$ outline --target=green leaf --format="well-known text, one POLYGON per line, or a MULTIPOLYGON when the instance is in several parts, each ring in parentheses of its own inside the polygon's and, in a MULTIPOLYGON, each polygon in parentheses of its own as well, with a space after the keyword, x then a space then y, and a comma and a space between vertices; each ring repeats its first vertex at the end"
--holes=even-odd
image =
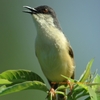
POLYGON ((96 93, 98 99, 96 100, 100 100, 100 75, 97 74, 93 81, 94 84, 99 83, 97 85, 93 85, 92 88, 96 93))
POLYGON ((24 70, 20 69, 22 70, 9 70, 4 72, 0 74, 0 96, 7 94, 8 94, 24 90, 29 89, 36 89, 41 90, 45 92, 49 91, 48 90, 46 86, 40 76, 35 73, 28 70, 24 70))
POLYGON ((49 91, 48 90, 45 84, 41 82, 37 81, 28 81, 20 83, 7 87, 4 85, 0 87, 0 96, 12 93, 24 90, 31 89, 36 89, 41 90, 45 92, 49 91))
POLYGON ((0 85, 5 84, 11 84, 13 82, 11 82, 6 79, 0 79, 0 85))
POLYGON ((78 88, 73 91, 73 96, 74 98, 78 96, 77 95, 81 94, 85 91, 84 88, 82 88, 78 86, 78 88))
MULTIPOLYGON (((94 79, 93 82, 94 83, 100 83, 100 76, 97 74, 94 79)), ((93 89, 96 91, 99 91, 100 93, 100 85, 98 86, 99 85, 95 85, 94 87, 93 85, 93 89)))
POLYGON ((95 91, 89 86, 88 85, 88 90, 91 100, 97 100, 97 97, 95 91))
MULTIPOLYGON (((71 82, 69 83, 76 84, 79 86, 80 86, 86 90, 87 90, 87 87, 84 83, 80 82, 77 81, 67 77, 63 75, 60 75, 71 82)), ((76 88, 77 87, 73 88, 76 89, 76 88)), ((66 82, 66 84, 67 84, 67 83, 66 82)))
POLYGON ((91 67, 93 63, 94 59, 91 59, 93 60, 89 60, 91 61, 87 64, 86 69, 82 75, 81 76, 79 80, 79 82, 85 82, 88 78, 90 74, 91 70, 91 67))
MULTIPOLYGON (((3 79, 8 80, 8 81, 13 83, 14 84, 15 84, 27 81, 34 81, 34 80, 43 82, 44 84, 44 82, 40 76, 33 72, 28 70, 24 70, 20 69, 21 70, 9 70, 4 72, 0 74, 0 79, 3 79)), ((2 81, 1 83, 3 83, 2 81)))
POLYGON ((86 86, 84 83, 82 83, 76 82, 78 83, 77 84, 86 90, 88 90, 87 84, 86 86))
MULTIPOLYGON (((71 84, 73 84, 77 83, 77 81, 68 77, 67 77, 63 75, 60 75, 67 80, 69 80, 71 84)), ((63 83, 63 82, 62 81, 62 83, 63 83)), ((66 83, 67 85, 67 82, 66 83)))
POLYGON ((68 88, 64 85, 61 85, 57 87, 56 91, 60 91, 68 88))

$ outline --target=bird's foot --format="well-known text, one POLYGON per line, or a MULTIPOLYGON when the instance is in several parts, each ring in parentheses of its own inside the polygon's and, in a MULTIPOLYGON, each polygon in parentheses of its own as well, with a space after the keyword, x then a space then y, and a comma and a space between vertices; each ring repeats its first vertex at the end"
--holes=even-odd
POLYGON ((67 86, 68 84, 71 92, 73 88, 73 86, 70 81, 71 80, 67 80, 67 86))
POLYGON ((52 96, 53 97, 57 96, 56 95, 55 91, 52 87, 50 90, 50 92, 52 96))
POLYGON ((51 88, 49 92, 48 93, 47 98, 50 96, 52 96, 52 100, 56 100, 56 94, 54 88, 51 88))

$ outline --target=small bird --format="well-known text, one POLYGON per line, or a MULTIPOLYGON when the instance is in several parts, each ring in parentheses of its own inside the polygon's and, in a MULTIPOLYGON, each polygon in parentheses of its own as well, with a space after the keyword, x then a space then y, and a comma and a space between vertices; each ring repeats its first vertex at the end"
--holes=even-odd
MULTIPOLYGON (((42 5, 44 6, 41 6, 34 8, 27 6, 25 6, 23 7, 29 10, 24 10, 25 13, 28 13, 32 15, 36 28, 37 32, 37 34, 35 42, 35 53, 37 57, 40 64, 42 70, 44 74, 48 80, 51 86, 52 86, 52 82, 62 82, 67 80, 63 77, 60 75, 63 75, 70 78, 74 78, 74 71, 75 67, 74 60, 74 55, 71 47, 69 42, 62 31, 61 27, 60 26, 56 15, 53 9, 50 7, 46 5, 42 5)), ((58 100, 60 100, 59 97, 58 100)), ((60 99, 63 100, 65 99, 60 99)))

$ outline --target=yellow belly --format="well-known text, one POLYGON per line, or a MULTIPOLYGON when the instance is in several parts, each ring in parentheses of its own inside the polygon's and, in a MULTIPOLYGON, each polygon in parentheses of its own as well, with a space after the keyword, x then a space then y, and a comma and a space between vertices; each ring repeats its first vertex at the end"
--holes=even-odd
POLYGON ((69 55, 67 49, 66 51, 66 47, 65 49, 60 49, 59 47, 59 49, 55 47, 51 47, 51 49, 48 45, 47 48, 45 45, 45 48, 42 48, 41 46, 36 49, 36 54, 41 67, 44 74, 47 78, 48 79, 51 81, 58 82, 66 80, 60 75, 64 75, 68 77, 71 77, 73 73, 74 69, 73 63, 69 55))

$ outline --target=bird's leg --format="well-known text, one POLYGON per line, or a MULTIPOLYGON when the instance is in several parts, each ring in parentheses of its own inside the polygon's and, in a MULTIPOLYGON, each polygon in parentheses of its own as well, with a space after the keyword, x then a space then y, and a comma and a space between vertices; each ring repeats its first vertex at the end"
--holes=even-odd
POLYGON ((67 96, 72 95, 72 90, 74 86, 73 82, 72 84, 68 79, 67 81, 67 85, 69 85, 70 90, 68 94, 67 95, 67 96))
POLYGON ((54 88, 51 88, 49 92, 52 96, 53 100, 56 100, 56 94, 54 88))
POLYGON ((50 82, 49 80, 49 82, 51 86, 49 93, 48 91, 47 99, 48 97, 48 96, 52 95, 52 100, 56 100, 56 95, 55 90, 57 86, 57 83, 55 82, 50 82))
POLYGON ((68 84, 71 92, 73 87, 73 86, 69 80, 67 80, 67 86, 68 84))

